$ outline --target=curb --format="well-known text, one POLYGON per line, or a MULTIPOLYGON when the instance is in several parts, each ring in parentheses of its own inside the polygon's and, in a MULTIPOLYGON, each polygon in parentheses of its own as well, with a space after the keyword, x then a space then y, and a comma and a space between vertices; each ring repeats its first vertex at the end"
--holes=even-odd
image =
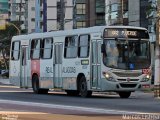
POLYGON ((5 85, 11 85, 9 79, 0 78, 0 84, 5 85))

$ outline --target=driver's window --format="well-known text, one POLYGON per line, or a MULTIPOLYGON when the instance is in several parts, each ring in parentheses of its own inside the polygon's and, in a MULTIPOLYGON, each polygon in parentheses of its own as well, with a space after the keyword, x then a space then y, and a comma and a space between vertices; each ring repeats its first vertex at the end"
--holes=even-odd
POLYGON ((143 43, 141 46, 141 56, 147 56, 147 47, 146 43, 143 43))
POLYGON ((116 41, 112 40, 108 41, 106 41, 106 49, 105 47, 106 55, 106 61, 108 66, 112 66, 116 67, 119 65, 117 65, 119 53, 116 43, 116 41))

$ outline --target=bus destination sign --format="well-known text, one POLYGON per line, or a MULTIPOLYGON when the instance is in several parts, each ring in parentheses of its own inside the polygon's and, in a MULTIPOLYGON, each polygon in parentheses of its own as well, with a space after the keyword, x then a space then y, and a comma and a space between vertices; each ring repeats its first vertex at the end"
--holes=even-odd
POLYGON ((149 38, 148 33, 146 30, 139 30, 135 29, 137 30, 133 29, 120 29, 116 28, 118 29, 113 28, 115 29, 108 28, 104 30, 104 38, 127 38, 125 37, 132 38, 147 38, 148 39, 149 38))

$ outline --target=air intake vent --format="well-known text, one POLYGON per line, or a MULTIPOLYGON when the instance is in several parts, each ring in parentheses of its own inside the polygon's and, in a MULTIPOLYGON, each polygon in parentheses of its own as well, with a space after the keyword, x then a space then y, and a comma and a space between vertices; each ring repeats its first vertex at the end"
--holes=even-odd
POLYGON ((122 72, 124 73, 120 72, 113 72, 114 74, 120 77, 138 77, 142 75, 142 73, 137 73, 139 72, 133 73, 131 73, 127 72, 129 73, 125 72, 126 73, 122 72))
POLYGON ((121 84, 119 85, 123 88, 135 88, 137 84, 121 84))

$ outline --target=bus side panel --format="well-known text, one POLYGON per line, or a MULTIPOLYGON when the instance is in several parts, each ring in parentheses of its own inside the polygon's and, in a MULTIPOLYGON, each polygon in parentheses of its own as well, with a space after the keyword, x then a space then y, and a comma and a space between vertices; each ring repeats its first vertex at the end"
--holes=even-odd
MULTIPOLYGON (((63 89, 68 90, 75 90, 77 89, 77 85, 75 84, 77 84, 76 80, 77 80, 78 67, 77 67, 78 65, 76 67, 75 63, 76 64, 75 60, 76 61, 75 59, 63 59, 63 63, 62 67, 63 65, 62 69, 63 83, 63 89)), ((78 61, 77 60, 77 64, 80 64, 78 61)))
POLYGON ((86 78, 88 89, 90 89, 90 70, 89 59, 83 58, 75 58, 73 59, 64 59, 63 62, 62 72, 63 80, 63 89, 73 90, 77 90, 77 78, 79 74, 85 75, 83 76, 86 78), (88 63, 89 64, 83 65, 82 62, 83 60, 84 62, 87 61, 88 63))
POLYGON ((28 70, 27 74, 28 86, 28 87, 32 87, 32 83, 31 72, 31 60, 28 60, 27 63, 27 70, 28 70))
POLYGON ((51 59, 44 59, 40 61, 40 84, 41 88, 53 88, 53 60, 51 59))
POLYGON ((33 75, 38 75, 39 78, 40 76, 40 60, 31 60, 31 76, 32 74, 31 78, 32 80, 33 75))
POLYGON ((10 72, 9 70, 10 76, 10 83, 16 86, 20 86, 20 60, 14 61, 10 60, 10 72))

